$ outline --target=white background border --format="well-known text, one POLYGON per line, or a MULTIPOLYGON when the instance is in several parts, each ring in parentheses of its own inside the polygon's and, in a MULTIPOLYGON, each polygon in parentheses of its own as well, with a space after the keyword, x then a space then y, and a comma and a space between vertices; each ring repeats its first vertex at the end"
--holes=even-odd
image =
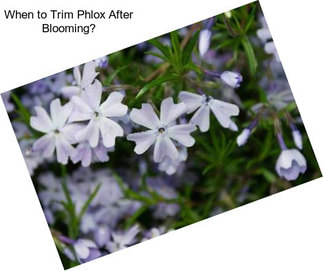
MULTIPOLYGON (((323 201, 323 185, 322 178, 195 224, 83 265, 72 270, 258 270, 323 270, 323 221, 322 217, 323 201)), ((151 1, 65 1, 57 0, 51 5, 44 1, 8 1, 2 0, 0 4, 0 92, 5 91, 145 40, 242 5, 251 1, 227 0, 202 0, 191 2, 163 0, 151 1), (46 35, 41 33, 39 21, 15 23, 3 19, 3 8, 18 8, 23 10, 48 9, 54 8, 76 9, 80 8, 99 9, 121 8, 135 12, 134 20, 121 22, 98 24, 93 35, 46 35)), ((0 270, 63 270, 62 266, 52 239, 14 134, 2 103, 0 103, 1 138, 0 143, 0 270)), ((322 18, 321 0, 293 1, 261 0, 261 4, 274 39, 313 147, 321 168, 323 168, 322 127, 323 108, 322 103, 322 65, 323 61, 322 18)))

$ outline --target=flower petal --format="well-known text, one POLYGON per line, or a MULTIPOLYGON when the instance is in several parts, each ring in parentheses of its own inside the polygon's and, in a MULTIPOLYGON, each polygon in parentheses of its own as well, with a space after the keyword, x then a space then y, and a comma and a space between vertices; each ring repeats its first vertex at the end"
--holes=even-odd
POLYGON ((117 117, 124 116, 127 112, 128 107, 125 105, 121 103, 121 102, 124 97, 124 95, 119 92, 112 92, 106 100, 105 102, 101 104, 100 108, 103 115, 107 117, 117 117))
POLYGON ((73 96, 71 100, 71 101, 73 105, 73 109, 69 117, 69 122, 82 121, 91 119, 93 111, 81 98, 77 96, 73 96))
POLYGON ((159 120, 151 105, 147 103, 143 104, 141 109, 133 109, 130 114, 130 117, 132 121, 147 128, 152 129, 158 128, 159 124, 159 120))
POLYGON ((303 173, 305 172, 304 168, 299 167, 295 161, 293 161, 292 164, 293 165, 289 168, 281 168, 280 171, 279 176, 284 178, 289 181, 296 180, 298 177, 301 171, 303 173))
POLYGON ((190 123, 199 127, 201 131, 201 132, 205 132, 209 130, 210 124, 210 110, 209 106, 203 105, 197 110, 190 121, 190 123))
POLYGON ((57 161, 62 164, 67 164, 69 156, 73 153, 74 149, 68 141, 61 135, 57 136, 56 137, 56 141, 55 143, 56 147, 57 161))
POLYGON ((83 72, 82 76, 81 87, 84 89, 88 86, 93 82, 95 78, 98 74, 95 70, 96 66, 96 64, 94 61, 90 61, 90 62, 84 64, 83 72))
POLYGON ((83 130, 86 126, 87 125, 77 123, 74 123, 66 125, 61 129, 60 128, 60 133, 72 144, 78 143, 80 142, 77 138, 76 140, 76 135, 79 131, 83 130))
POLYGON ((99 80, 95 80, 94 83, 87 86, 81 96, 81 98, 92 110, 96 110, 99 106, 101 101, 102 91, 102 85, 99 80))
POLYGON ((86 127, 79 131, 75 134, 75 138, 80 142, 84 141, 88 141, 91 147, 95 147, 98 145, 99 141, 99 123, 93 120, 91 120, 86 127))
POLYGON ((196 110, 196 109, 202 105, 203 97, 203 96, 185 91, 181 91, 179 94, 179 99, 183 102, 184 102, 188 109, 187 114, 191 113, 196 110))
POLYGON ((84 259, 88 258, 90 254, 90 250, 86 243, 85 243, 83 239, 79 239, 74 245, 74 248, 77 255, 79 259, 84 259))
POLYGON ((71 112, 73 107, 71 103, 67 103, 65 106, 61 106, 61 102, 60 99, 56 99, 52 101, 50 105, 50 112, 53 123, 56 128, 61 128, 66 122, 71 112))
POLYGON ((82 91, 80 87, 78 86, 65 86, 61 88, 61 92, 64 97, 69 98, 70 98, 81 93, 82 91))
POLYGON ((123 136, 123 130, 121 126, 117 123, 107 118, 102 118, 99 122, 99 128, 101 133, 104 146, 108 148, 112 147, 115 145, 115 141, 116 137, 121 136, 123 136))
POLYGON ((74 67, 73 72, 74 77, 76 81, 76 84, 79 86, 81 86, 81 78, 80 67, 78 66, 76 67, 74 67))
POLYGON ((214 99, 212 99, 209 103, 209 105, 213 113, 221 125, 225 128, 229 128, 231 124, 231 120, 230 118, 231 116, 235 116, 239 114, 239 108, 237 105, 229 103, 214 99))
POLYGON ((165 157, 169 157, 171 159, 176 159, 178 156, 178 152, 174 144, 169 137, 165 136, 158 136, 156 142, 154 150, 154 161, 157 163, 161 162, 165 157))
POLYGON ((238 146, 242 146, 245 145, 249 137, 251 132, 250 129, 246 128, 245 128, 237 138, 237 142, 238 146))
POLYGON ((53 134, 48 134, 41 137, 34 142, 32 147, 34 152, 42 152, 42 155, 47 158, 51 157, 53 155, 55 148, 55 139, 53 134))
POLYGON ((223 83, 224 83, 230 87, 232 88, 236 88, 239 87, 243 79, 240 73, 229 71, 224 71, 221 75, 220 77, 223 83))
POLYGON ((271 34, 268 28, 260 28, 262 29, 258 29, 256 33, 259 38, 260 38, 262 42, 266 42, 267 40, 271 39, 271 34))
POLYGON ((183 102, 178 104, 174 104, 172 96, 168 98, 164 99, 161 104, 161 108, 160 119, 162 123, 166 125, 175 121, 176 119, 187 111, 187 107, 186 106, 183 102))
POLYGON ((87 167, 91 164, 92 158, 92 152, 90 147, 88 143, 80 143, 73 152, 71 156, 71 159, 74 164, 80 161, 81 161, 83 167, 87 167))
POLYGON ((208 50, 211 42, 211 38, 212 34, 210 30, 208 29, 202 29, 199 35, 199 45, 198 43, 199 53, 202 58, 208 50))
POLYGON ((131 141, 135 141, 136 145, 135 150, 134 148, 135 153, 140 154, 141 154, 148 150, 149 148, 156 140, 157 135, 155 131, 151 130, 148 130, 148 131, 130 134, 127 137, 127 139, 131 141))
POLYGON ((109 149, 105 147, 104 146, 102 143, 101 141, 97 147, 93 149, 93 151, 95 155, 100 162, 105 162, 109 161, 109 157, 107 153, 108 151, 112 151, 114 149, 109 149))
POLYGON ((53 123, 48 114, 43 107, 37 106, 33 109, 36 111, 36 115, 38 116, 32 116, 30 120, 30 124, 33 129, 34 127, 34 129, 44 133, 47 133, 54 129, 53 123))
POLYGON ((168 133, 171 138, 177 141, 183 145, 187 147, 191 147, 195 142, 194 138, 191 135, 190 137, 190 133, 197 129, 195 127, 195 126, 191 124, 182 124, 178 125, 175 125, 171 127, 168 128, 168 133))

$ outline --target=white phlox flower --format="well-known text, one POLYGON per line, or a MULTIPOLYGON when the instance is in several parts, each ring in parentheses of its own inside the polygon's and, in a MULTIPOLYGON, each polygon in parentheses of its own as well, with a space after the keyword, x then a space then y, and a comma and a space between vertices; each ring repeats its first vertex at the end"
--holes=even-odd
POLYGON ((205 95, 206 94, 200 95, 185 91, 181 91, 179 94, 179 99, 184 102, 188 109, 187 114, 191 113, 197 110, 194 114, 190 121, 190 123, 194 124, 200 128, 201 132, 205 132, 209 130, 210 126, 210 109, 216 118, 219 122, 221 126, 225 128, 229 128, 236 131, 236 125, 231 119, 232 116, 237 116, 239 113, 239 108, 237 105, 229 103, 215 99, 211 96, 205 95))
POLYGON ((267 24, 264 17, 263 17, 260 19, 262 26, 263 27, 257 30, 257 35, 264 45, 264 49, 267 54, 272 54, 274 55, 277 62, 280 62, 280 57, 279 59, 278 53, 275 46, 273 40, 272 42, 272 37, 267 24))
POLYGON ((301 153, 301 152, 296 149, 286 149, 281 151, 281 153, 276 163, 276 171, 280 177, 282 177, 289 181, 296 180, 298 177, 300 173, 304 173, 306 171, 307 167, 306 161, 304 157, 301 153))
POLYGON ((230 87, 232 88, 236 88, 240 87, 240 85, 243 79, 241 74, 236 72, 228 71, 224 71, 220 76, 221 79, 223 83, 224 83, 230 87))
POLYGON ((199 35, 199 41, 198 45, 199 51, 200 56, 203 57, 205 55, 209 48, 211 41, 212 32, 208 29, 202 29, 199 35))
POLYGON ((64 86, 61 90, 62 93, 64 97, 70 98, 75 95, 81 95, 81 94, 88 86, 92 84, 94 80, 99 73, 95 71, 97 64, 94 60, 84 64, 82 76, 80 71, 80 67, 78 66, 73 69, 73 73, 75 81, 75 85, 68 86, 64 86))
POLYGON ((34 170, 45 160, 37 153, 32 151, 32 146, 34 141, 30 139, 22 139, 19 143, 20 147, 22 152, 28 169, 31 176, 34 174, 34 170))
POLYGON ((145 152, 154 144, 154 161, 158 163, 162 161, 165 157, 169 157, 171 159, 177 159, 179 155, 178 151, 174 144, 173 140, 187 147, 193 146, 195 142, 194 138, 189 135, 196 129, 193 124, 176 124, 176 120, 185 113, 187 109, 184 103, 174 104, 173 99, 170 97, 163 100, 161 104, 160 120, 149 103, 142 104, 142 109, 133 109, 130 114, 131 120, 136 123, 149 129, 149 130, 143 132, 135 133, 128 135, 127 139, 135 142, 136 146, 134 150, 136 154, 141 154, 145 152))
POLYGON ((237 142, 238 146, 242 146, 245 145, 249 137, 251 132, 250 129, 246 128, 245 128, 237 138, 237 142))
POLYGON ((106 148, 110 148, 114 146, 116 137, 121 137, 124 133, 122 127, 115 121, 110 118, 124 116, 127 112, 127 106, 121 103, 124 95, 119 92, 112 92, 105 101, 101 105, 102 85, 97 79, 92 85, 91 85, 82 93, 80 97, 76 96, 72 97, 71 101, 73 105, 73 110, 69 118, 69 122, 89 121, 86 126, 75 134, 75 137, 78 142, 88 141, 91 147, 94 148, 99 145, 100 135, 101 136, 103 144, 106 148))
POLYGON ((271 54, 274 55, 275 58, 277 62, 280 62, 280 58, 279 57, 278 52, 273 41, 271 41, 266 43, 264 49, 267 54, 271 54))
POLYGON ((71 159, 74 164, 81 162, 81 163, 83 167, 87 167, 93 162, 105 162, 109 161, 109 157, 107 153, 113 151, 113 148, 106 148, 103 144, 101 139, 96 147, 92 148, 87 140, 81 143, 79 143, 71 155, 71 159))
POLYGON ((182 162, 186 161, 188 156, 187 149, 186 147, 181 146, 178 151, 179 151, 179 154, 177 158, 175 159, 170 159, 169 157, 165 157, 159 164, 158 169, 161 171, 166 172, 167 175, 172 175, 176 173, 178 169, 182 162))
POLYGON ((74 132, 76 128, 76 125, 67 123, 68 118, 72 110, 72 105, 69 103, 63 106, 61 104, 60 99, 56 99, 51 102, 50 107, 50 117, 44 108, 39 106, 34 107, 37 116, 32 116, 30 120, 30 124, 32 128, 46 134, 34 142, 33 147, 33 152, 41 152, 44 157, 48 158, 52 156, 56 149, 57 161, 63 164, 67 164, 69 157, 74 150, 71 144, 76 143, 74 137, 74 132))
POLYGON ((299 130, 293 130, 292 132, 293 140, 295 144, 298 149, 302 149, 303 148, 302 135, 299 130))
POLYGON ((140 231, 140 227, 136 224, 126 231, 122 232, 112 232, 111 235, 112 240, 109 240, 106 245, 106 247, 110 252, 114 252, 125 248, 135 243, 136 241, 136 236, 140 231))
POLYGON ((87 262, 97 258, 101 256, 101 254, 98 248, 94 242, 92 240, 88 239, 78 239, 73 246, 78 260, 81 263, 87 262))
POLYGON ((108 56, 104 56, 102 57, 101 57, 97 59, 94 60, 94 63, 95 61, 97 67, 104 68, 106 68, 108 65, 108 60, 109 60, 108 56))

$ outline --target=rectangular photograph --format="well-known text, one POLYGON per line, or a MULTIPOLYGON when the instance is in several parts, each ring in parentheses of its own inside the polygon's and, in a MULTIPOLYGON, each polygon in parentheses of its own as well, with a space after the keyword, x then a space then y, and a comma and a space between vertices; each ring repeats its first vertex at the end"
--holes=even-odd
POLYGON ((2 94, 3 100, 57 249, 65 269, 73 267, 191 224, 320 177, 321 173, 267 24, 258 1, 238 8, 80 65, 2 94))

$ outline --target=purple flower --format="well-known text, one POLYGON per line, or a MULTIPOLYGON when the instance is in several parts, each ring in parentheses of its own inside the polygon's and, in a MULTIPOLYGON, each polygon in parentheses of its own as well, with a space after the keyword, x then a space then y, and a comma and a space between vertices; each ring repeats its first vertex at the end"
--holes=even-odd
POLYGON ((111 237, 111 233, 109 227, 101 225, 95 229, 94 235, 94 239, 96 243, 97 243, 99 247, 104 247, 109 241, 111 237))
POLYGON ((111 238, 112 239, 107 242, 106 247, 110 252, 114 252, 123 249, 132 245, 137 241, 136 238, 137 234, 140 232, 139 227, 138 225, 135 225, 129 229, 125 231, 121 231, 113 232, 111 234, 111 238))
POLYGON ((127 112, 127 106, 121 103, 124 95, 119 92, 112 92, 105 101, 101 105, 102 85, 97 79, 96 81, 82 93, 80 97, 76 96, 72 97, 71 101, 73 105, 73 110, 69 118, 69 122, 89 121, 86 126, 75 134, 75 137, 78 142, 88 141, 92 148, 98 146, 101 134, 103 144, 106 148, 110 148, 114 146, 116 137, 123 136, 123 129, 118 123, 110 119, 112 117, 119 117, 124 116, 127 112))
POLYGON ((237 142, 238 146, 242 146, 245 145, 249 137, 251 132, 249 128, 245 128, 245 130, 244 128, 242 132, 237 138, 237 142))
POLYGON ((231 116, 237 116, 239 113, 239 108, 237 105, 221 101, 213 98, 204 94, 200 95, 184 91, 179 92, 179 99, 184 102, 188 109, 187 114, 191 113, 197 110, 189 122, 199 127, 202 132, 208 131, 210 127, 210 110, 211 110, 219 122, 222 127, 227 128, 234 128, 235 124, 232 123, 231 116))
POLYGON ((56 99, 51 102, 50 107, 50 117, 43 107, 37 106, 34 108, 37 115, 31 117, 30 122, 31 127, 38 131, 46 134, 34 142, 33 147, 33 152, 41 152, 44 157, 48 158, 52 156, 56 149, 57 161, 63 164, 67 164, 69 156, 71 155, 74 149, 71 144, 73 143, 73 135, 76 126, 71 124, 67 124, 67 120, 71 112, 72 108, 70 102, 63 107, 59 99, 56 99))
POLYGON ((53 211, 62 210, 62 205, 58 203, 65 200, 65 198, 64 193, 63 193, 60 181, 51 173, 46 173, 39 176, 38 181, 42 188, 39 192, 38 195, 41 202, 43 206, 49 210, 53 211))
MULTIPOLYGON (((151 177, 146 179, 147 184, 150 189, 154 191, 162 197, 168 200, 176 199, 177 198, 177 194, 174 188, 174 184, 170 182, 167 181, 167 179, 159 177, 155 178, 151 177)), ((162 202, 157 204, 154 207, 154 212, 153 214, 156 219, 165 219, 172 216, 176 215, 180 209, 179 205, 175 203, 162 202)))
POLYGON ((199 35, 199 41, 198 45, 199 51, 200 56, 203 57, 205 55, 209 48, 211 41, 212 32, 208 29, 202 29, 199 35))
POLYGON ((298 149, 302 149, 303 148, 302 135, 299 130, 296 129, 292 131, 293 140, 295 144, 298 149))
POLYGON ((266 53, 269 54, 270 54, 274 55, 277 62, 280 62, 280 60, 277 50, 273 41, 269 42, 266 43, 264 48, 266 53))
POLYGON ((19 144, 22 152, 30 175, 32 176, 34 173, 34 171, 44 160, 39 154, 32 151, 32 146, 34 142, 35 141, 31 140, 24 139, 20 141, 19 140, 19 144))
POLYGON ((150 240, 149 239, 157 237, 165 233, 166 232, 166 228, 163 226, 162 226, 158 228, 151 228, 148 232, 147 230, 144 234, 144 239, 143 237, 142 241, 150 240))
POLYGON ((97 67, 102 68, 107 68, 108 66, 108 56, 104 56, 102 57, 101 57, 97 59, 94 60, 95 64, 96 62, 97 67))
POLYGON ((306 161, 303 155, 296 149, 286 149, 281 151, 281 153, 276 163, 276 170, 279 176, 284 178, 290 181, 295 180, 297 179, 300 173, 304 173, 306 171, 307 167, 306 161))
POLYGON ((93 162, 99 161, 100 162, 105 162, 109 161, 109 157, 107 153, 110 151, 113 151, 113 148, 106 148, 103 144, 101 139, 99 143, 96 147, 92 148, 88 142, 86 141, 79 144, 71 155, 71 159, 73 163, 76 163, 81 162, 81 163, 83 167, 87 167, 93 162))
POLYGON ((177 170, 182 163, 182 162, 186 161, 188 156, 187 149, 187 148, 183 146, 179 146, 178 149, 179 154, 177 158, 175 159, 170 159, 169 157, 165 157, 159 164, 158 169, 161 171, 166 172, 167 175, 171 175, 175 174, 177 170))
POLYGON ((95 61, 91 61, 83 65, 84 66, 82 76, 81 75, 80 68, 79 66, 74 68, 73 71, 74 76, 76 83, 76 85, 72 86, 66 86, 61 89, 61 91, 64 97, 70 98, 75 95, 81 95, 82 92, 89 86, 90 86, 98 74, 95 70, 96 66, 97 65, 95 61))
POLYGON ((75 250, 76 255, 80 263, 82 263, 90 261, 95 259, 101 256, 101 253, 96 245, 92 240, 86 239, 78 239, 73 246, 75 250))
POLYGON ((15 108, 14 109, 14 105, 15 104, 11 103, 10 98, 11 95, 10 92, 4 92, 6 93, 2 93, 1 95, 6 109, 8 113, 12 112, 15 108))
POLYGON ((230 87, 232 88, 236 88, 240 87, 240 85, 243 79, 241 74, 236 72, 228 71, 224 71, 221 75, 220 77, 223 83, 224 83, 230 87))
POLYGON ((27 85, 28 91, 32 94, 38 95, 40 94, 44 94, 48 89, 48 78, 46 78, 34 82, 27 85))
POLYGON ((149 130, 143 132, 135 133, 128 135, 126 139, 137 142, 134 150, 137 154, 141 154, 148 150, 155 143, 154 152, 154 161, 158 163, 162 161, 165 157, 169 157, 171 159, 178 159, 179 154, 172 140, 174 140, 183 145, 190 148, 196 141, 189 134, 195 130, 195 128, 192 124, 176 124, 176 120, 185 113, 187 109, 184 103, 174 104, 172 98, 166 98, 161 102, 160 120, 149 103, 142 104, 142 109, 133 109, 130 114, 132 121, 149 129, 149 130))
POLYGON ((265 52, 268 54, 272 54, 274 55, 277 62, 280 62, 280 57, 279 59, 278 53, 276 49, 273 40, 272 42, 272 37, 267 24, 264 17, 261 17, 260 20, 262 26, 263 27, 257 30, 257 35, 261 41, 264 45, 265 52))

